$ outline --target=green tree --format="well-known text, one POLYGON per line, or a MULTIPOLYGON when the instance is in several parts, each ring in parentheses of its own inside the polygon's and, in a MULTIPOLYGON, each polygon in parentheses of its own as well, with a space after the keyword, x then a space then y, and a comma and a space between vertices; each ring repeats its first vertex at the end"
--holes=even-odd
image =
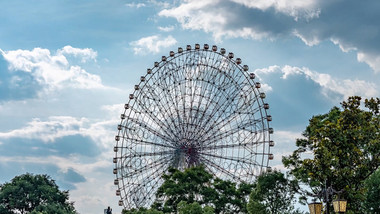
MULTIPOLYGON (((361 97, 354 96, 341 103, 342 109, 335 107, 326 114, 314 116, 310 121, 303 134, 304 138, 296 140, 297 149, 289 156, 283 158, 283 162, 286 167, 290 169, 290 173, 300 182, 309 186, 314 194, 320 192, 324 186, 331 187, 336 190, 344 190, 342 196, 348 200, 348 209, 356 213, 363 213, 360 209, 365 194, 364 182, 380 165, 380 139, 379 135, 380 125, 379 114, 380 102, 379 98, 366 99, 361 109, 361 97)), ((302 198, 305 203, 307 194, 312 194, 304 189, 302 198)))
POLYGON ((158 189, 156 193, 157 200, 153 206, 165 212, 175 212, 177 209, 178 202, 185 201, 188 203, 192 203, 198 200, 202 192, 211 190, 208 185, 211 181, 212 175, 206 172, 203 168, 199 167, 196 167, 188 169, 182 172, 174 168, 169 168, 168 173, 163 175, 164 182, 158 189))
POLYGON ((297 185, 296 181, 292 181, 286 178, 283 173, 277 171, 269 173, 265 173, 259 176, 255 182, 254 187, 250 195, 250 199, 247 207, 250 214, 272 214, 284 213, 288 214, 295 213, 302 213, 299 211, 294 209, 293 205, 296 201, 295 193, 296 194, 298 185, 297 185))
POLYGON ((212 207, 208 206, 207 206, 203 208, 202 207, 199 203, 195 202, 189 204, 184 201, 181 201, 178 205, 178 214, 214 214, 214 210, 212 207))
POLYGON ((165 214, 161 211, 159 211, 153 208, 149 209, 145 208, 139 208, 139 209, 123 210, 122 213, 125 214, 165 214))
POLYGON ((212 185, 212 189, 216 192, 213 194, 208 194, 209 202, 214 205, 216 213, 247 213, 247 204, 249 199, 249 195, 252 189, 253 185, 245 183, 241 183, 238 185, 233 182, 228 180, 226 181, 218 178, 214 178, 212 185))
POLYGON ((23 214, 32 213, 49 213, 68 214, 72 214, 76 213, 73 203, 68 202, 68 191, 60 191, 54 181, 48 175, 33 175, 28 173, 26 174, 14 177, 11 182, 0 185, 0 207, 1 213, 10 213, 8 214, 19 213, 23 214))
POLYGON ((378 169, 375 173, 370 176, 365 182, 366 193, 365 194, 365 200, 363 204, 364 209, 366 213, 380 213, 380 199, 379 201, 380 193, 380 169, 378 169))
POLYGON ((68 214, 75 213, 72 207, 68 207, 59 203, 50 203, 48 204, 40 205, 35 208, 30 214, 53 214, 51 213, 58 214, 68 214))
POLYGON ((178 211, 177 207, 180 202, 183 201, 187 204, 192 204, 196 202, 202 207, 209 206, 214 208, 215 213, 239 213, 241 212, 246 213, 246 206, 249 194, 252 186, 248 184, 243 183, 239 185, 230 181, 226 181, 216 178, 205 170, 203 166, 198 166, 187 169, 182 172, 173 168, 169 169, 168 174, 163 175, 164 181, 161 187, 158 188, 156 195, 156 201, 153 205, 153 207, 166 213, 174 213, 178 211))

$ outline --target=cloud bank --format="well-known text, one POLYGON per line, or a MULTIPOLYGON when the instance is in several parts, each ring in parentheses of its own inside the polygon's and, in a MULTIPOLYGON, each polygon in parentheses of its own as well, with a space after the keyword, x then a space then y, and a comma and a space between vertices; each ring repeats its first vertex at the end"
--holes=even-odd
POLYGON ((80 60, 81 63, 87 63, 89 60, 96 61, 97 52, 88 48, 82 49, 66 46, 61 49, 57 49, 56 53, 52 53, 47 49, 39 48, 35 48, 32 50, 18 50, 6 51, 0 50, 3 67, 6 62, 7 67, 5 72, 1 74, 6 81, 1 84, 8 85, 7 89, 11 91, 24 90, 30 95, 33 88, 36 93, 45 92, 67 88, 91 89, 100 88, 105 88, 102 83, 100 76, 88 72, 79 65, 69 62, 70 57, 80 60))
MULTIPOLYGON (((339 100, 346 99, 350 96, 355 95, 366 97, 366 98, 378 96, 379 89, 377 85, 373 83, 362 80, 341 79, 337 79, 328 74, 315 72, 310 70, 309 68, 303 67, 302 68, 286 65, 282 67, 276 65, 260 69, 256 69, 255 72, 259 77, 264 77, 269 74, 279 74, 282 76, 280 78, 285 81, 290 78, 289 77, 297 75, 301 76, 312 81, 320 87, 321 94, 330 99, 335 99, 335 96, 331 96, 332 94, 339 95, 339 100)), ((268 86, 270 91, 274 89, 269 85, 268 86)))
POLYGON ((281 37, 299 37, 306 45, 315 45, 323 41, 331 41, 345 51, 353 50, 357 52, 358 61, 367 63, 375 72, 380 72, 380 37, 380 33, 378 20, 380 20, 380 13, 376 10, 380 7, 380 2, 376 0, 369 0, 364 3, 356 0, 298 0, 294 1, 276 0, 231 0, 227 1, 223 0, 186 0, 159 12, 159 16, 176 19, 184 29, 199 30, 212 34, 215 40, 220 40, 225 37, 236 38, 267 39, 275 39, 281 37))

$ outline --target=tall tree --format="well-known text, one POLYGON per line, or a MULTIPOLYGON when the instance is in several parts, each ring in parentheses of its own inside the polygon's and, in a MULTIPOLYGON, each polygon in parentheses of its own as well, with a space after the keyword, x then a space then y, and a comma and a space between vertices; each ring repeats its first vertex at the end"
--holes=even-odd
POLYGON ((298 186, 296 181, 292 181, 286 178, 283 173, 277 171, 269 173, 265 173, 259 176, 255 182, 254 187, 250 195, 250 199, 247 207, 250 214, 269 214, 288 213, 286 214, 295 213, 301 213, 300 211, 296 210, 293 205, 296 201, 295 195, 297 191, 298 186))
POLYGON ((182 201, 194 208, 199 204, 201 207, 209 206, 213 208, 216 213, 246 213, 246 206, 249 194, 252 186, 248 184, 243 183, 239 185, 230 181, 226 181, 216 178, 205 170, 203 166, 198 166, 187 169, 182 172, 173 168, 169 169, 168 174, 163 175, 164 182, 158 190, 156 194, 157 199, 153 207, 166 213, 174 213, 178 211, 178 204, 182 201), (195 201, 197 204, 193 204, 195 201))
POLYGON ((73 203, 68 202, 68 191, 60 191, 54 180, 46 175, 40 175, 24 174, 13 178, 10 183, 7 183, 0 185, 0 210, 4 213, 11 213, 9 214, 18 213, 25 214, 33 212, 48 213, 52 210, 60 210, 54 213, 71 214, 75 214, 76 212, 73 203))
MULTIPOLYGON (((296 140, 297 149, 289 156, 283 158, 283 162, 286 167, 290 169, 290 173, 299 181, 309 186, 314 194, 320 192, 323 187, 331 187, 336 190, 344 190, 341 196, 348 200, 348 208, 355 213, 360 213, 360 207, 364 198, 364 194, 365 190, 363 181, 369 177, 380 165, 380 120, 379 116, 380 102, 379 98, 366 99, 362 108, 361 103, 361 97, 354 96, 341 103, 342 109, 335 107, 326 114, 314 116, 310 121, 303 134, 304 138, 296 140)), ((304 196, 309 191, 303 190, 304 196)))

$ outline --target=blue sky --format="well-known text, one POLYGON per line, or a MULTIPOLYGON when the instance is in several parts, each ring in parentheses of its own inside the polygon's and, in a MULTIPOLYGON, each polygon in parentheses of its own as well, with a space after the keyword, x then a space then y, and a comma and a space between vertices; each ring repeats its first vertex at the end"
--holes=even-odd
POLYGON ((0 1, 0 183, 8 181, 16 175, 27 172, 50 174, 63 189, 68 189, 77 209, 83 214, 97 213, 109 205, 119 212, 112 173, 113 141, 123 104, 142 74, 171 50, 197 43, 215 44, 232 52, 253 70, 262 84, 271 108, 276 146, 274 150, 275 158, 271 165, 282 170, 281 156, 290 154, 294 148, 295 138, 300 137, 311 116, 326 112, 349 96, 380 97, 380 2, 376 0, 357 1, 353 0, 213 0, 162 1, 156 0, 139 1, 117 0, 112 1, 98 0, 89 1, 81 0, 58 1, 54 0, 38 0, 26 1, 0 1))

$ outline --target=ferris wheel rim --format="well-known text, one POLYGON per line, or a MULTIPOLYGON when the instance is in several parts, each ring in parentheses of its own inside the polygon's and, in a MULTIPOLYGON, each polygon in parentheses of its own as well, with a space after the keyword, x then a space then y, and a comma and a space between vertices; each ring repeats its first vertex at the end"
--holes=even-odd
MULTIPOLYGON (((255 92, 255 98, 259 106, 258 110, 262 116, 256 120, 264 125, 261 126, 266 128, 261 132, 269 138, 262 143, 267 152, 255 153, 256 157, 262 155, 261 164, 257 163, 261 168, 260 172, 261 174, 263 167, 270 171, 269 162, 273 158, 273 154, 270 153, 270 149, 273 145, 273 142, 270 137, 273 131, 269 124, 272 119, 268 112, 267 103, 264 102, 265 95, 257 88, 258 83, 252 78, 252 73, 248 73, 248 66, 242 65, 240 57, 233 61, 234 56, 232 52, 225 55, 226 51, 222 48, 220 52, 214 49, 207 49, 205 44, 203 49, 200 49, 199 45, 196 44, 194 49, 187 47, 187 49, 178 48, 178 52, 175 53, 171 51, 168 57, 163 55, 160 62, 155 62, 152 68, 148 68, 146 74, 140 77, 140 81, 131 95, 129 100, 125 105, 124 111, 121 115, 121 121, 118 127, 118 133, 115 138, 116 142, 114 149, 115 154, 114 161, 115 165, 114 174, 116 174, 116 178, 114 182, 118 187, 117 193, 121 198, 119 202, 122 206, 126 207, 125 202, 134 204, 137 208, 138 206, 137 202, 129 202, 132 200, 128 198, 125 186, 125 181, 127 178, 124 173, 123 169, 120 165, 121 159, 132 158, 132 156, 126 156, 118 155, 119 150, 124 149, 123 146, 119 146, 119 142, 125 140, 125 133, 127 129, 124 127, 123 122, 129 119, 133 122, 131 118, 126 114, 131 109, 134 108, 136 98, 145 90, 146 85, 154 76, 159 74, 168 63, 173 63, 177 59, 188 54, 193 55, 202 53, 218 55, 238 69, 244 76, 245 80, 249 82, 255 92), (266 159, 263 157, 268 156, 266 159), (123 190, 124 194, 121 194, 123 190)), ((175 149, 175 146, 170 144, 164 145, 153 142, 144 141, 140 139, 139 143, 148 143, 152 145, 175 149)), ((173 153, 168 151, 161 151, 156 153, 138 154, 141 156, 169 155, 173 153)), ((231 144, 229 145, 219 145, 218 148, 225 149, 233 148, 235 146, 231 144)), ((202 155, 215 158, 226 158, 224 157, 217 157, 217 155, 203 152, 202 155)), ((203 157, 204 161, 216 167, 221 167, 215 163, 203 157)), ((161 134, 157 136, 169 141, 172 140, 161 134)), ((214 135, 210 135, 205 141, 212 137, 216 138, 214 135)), ((235 179, 240 179, 238 177, 231 175, 235 179)), ((209 147, 210 150, 217 148, 215 147, 209 147)), ((159 178, 155 183, 155 184, 159 184, 159 178)), ((230 158, 232 162, 237 160, 230 158)), ((227 75, 225 71, 223 75, 227 75)), ((171 166, 169 164, 166 169, 171 166)), ((205 168, 209 168, 207 164, 205 168)), ((153 174, 157 174, 156 170, 153 174)), ((207 67, 209 65, 202 65, 207 67)), ((164 168, 161 173, 165 171, 164 168)), ((234 77, 228 77, 232 79, 234 77)), ((162 162, 169 161, 165 159, 166 160, 162 162)))

